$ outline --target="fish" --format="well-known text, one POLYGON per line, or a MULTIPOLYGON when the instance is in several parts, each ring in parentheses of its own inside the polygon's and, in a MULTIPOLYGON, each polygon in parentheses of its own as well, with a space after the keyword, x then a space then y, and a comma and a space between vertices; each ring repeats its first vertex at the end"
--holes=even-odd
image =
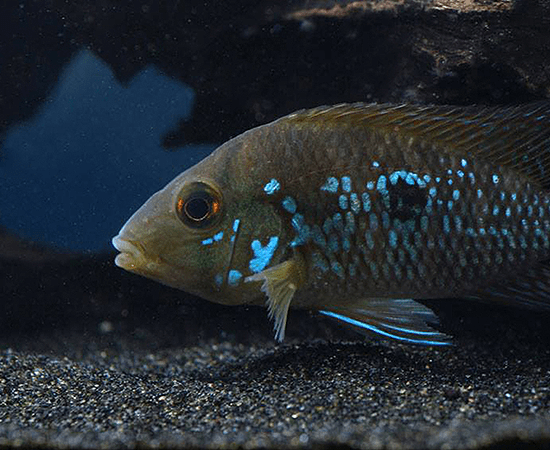
POLYGON ((452 338, 438 328, 437 316, 418 300, 457 298, 550 309, 550 100, 507 107, 352 103, 301 110, 233 137, 196 165, 182 172, 135 212, 111 242, 119 252, 114 263, 122 268, 217 303, 229 305, 265 305, 278 342, 283 341, 290 307, 316 311, 364 333, 413 344, 449 345, 452 338))

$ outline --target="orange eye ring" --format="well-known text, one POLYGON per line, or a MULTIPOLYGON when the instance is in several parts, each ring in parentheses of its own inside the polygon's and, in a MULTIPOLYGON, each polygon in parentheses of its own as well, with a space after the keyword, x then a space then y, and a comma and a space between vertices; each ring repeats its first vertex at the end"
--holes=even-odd
POLYGON ((178 197, 176 204, 176 211, 179 219, 186 225, 192 228, 205 228, 211 226, 221 216, 222 208, 220 195, 210 186, 201 182, 197 182, 183 188, 178 197))

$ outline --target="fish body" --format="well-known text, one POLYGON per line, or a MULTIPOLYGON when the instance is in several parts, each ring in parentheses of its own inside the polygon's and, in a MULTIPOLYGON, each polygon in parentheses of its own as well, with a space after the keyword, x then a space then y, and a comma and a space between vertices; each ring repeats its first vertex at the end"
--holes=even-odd
POLYGON ((144 204, 124 226, 112 243, 122 252, 116 259, 118 266, 222 304, 266 304, 275 322, 276 338, 282 341, 289 307, 314 309, 358 328, 408 342, 444 344, 449 338, 428 325, 437 321, 432 311, 411 299, 466 297, 515 302, 530 306, 547 306, 550 296, 550 272, 544 262, 550 258, 550 103, 544 102, 521 107, 493 108, 354 104, 303 110, 246 132, 224 144, 198 164, 182 173, 144 204))

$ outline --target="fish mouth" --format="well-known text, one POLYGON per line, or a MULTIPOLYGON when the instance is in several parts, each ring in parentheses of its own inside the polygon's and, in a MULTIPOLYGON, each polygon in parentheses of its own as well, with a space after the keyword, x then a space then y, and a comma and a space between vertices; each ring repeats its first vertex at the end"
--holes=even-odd
POLYGON ((143 263, 144 259, 144 255, 143 251, 138 244, 117 235, 112 240, 113 246, 120 252, 115 259, 115 264, 119 267, 129 271, 136 271, 143 263))

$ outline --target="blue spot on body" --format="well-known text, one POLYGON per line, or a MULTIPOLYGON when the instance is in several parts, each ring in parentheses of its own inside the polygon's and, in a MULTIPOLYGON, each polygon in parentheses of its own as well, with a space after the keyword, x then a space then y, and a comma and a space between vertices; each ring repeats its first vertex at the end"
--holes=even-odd
POLYGON ((468 162, 464 159, 462 159, 461 162, 462 167, 466 167, 467 163, 468 162))
POLYGON ((477 197, 480 198, 482 197, 482 193, 483 194, 481 189, 478 189, 477 192, 477 197))
POLYGON ((255 257, 250 260, 249 265, 250 270, 255 273, 262 271, 269 263, 277 247, 278 243, 278 236, 274 236, 270 238, 268 243, 264 248, 259 240, 254 240, 251 244, 251 248, 255 256, 255 257))
POLYGON ((239 283, 242 278, 242 273, 237 270, 230 270, 228 274, 228 282, 230 286, 235 286, 239 283))
POLYGON ((441 179, 440 177, 436 177, 435 179, 436 183, 438 183, 442 180, 441 179))
POLYGON ((343 194, 339 196, 339 204, 340 208, 344 210, 348 208, 348 199, 346 195, 343 194))
POLYGON ((357 193, 352 193, 350 196, 350 207, 352 211, 356 214, 358 214, 361 208, 361 202, 358 197, 357 193))
POLYGON ((372 233, 368 232, 365 232, 365 240, 370 250, 372 250, 373 249, 375 244, 374 241, 372 234, 372 233))
POLYGON ((235 219, 233 223, 233 231, 236 233, 238 231, 240 223, 240 220, 239 219, 235 219))
POLYGON ((426 174, 426 175, 423 176, 424 181, 425 183, 429 183, 431 179, 431 177, 430 176, 426 174))
POLYGON ((493 208, 493 215, 495 215, 495 216, 499 214, 499 208, 496 204, 493 208))
POLYGON ((292 197, 288 196, 287 196, 283 199, 282 204, 284 209, 288 212, 292 214, 296 212, 297 207, 296 202, 292 197))
POLYGON ((328 177, 324 185, 322 185, 320 189, 327 192, 336 193, 339 185, 339 180, 335 177, 328 177))
POLYGON ((443 229, 445 233, 449 233, 450 231, 450 220, 448 215, 444 215, 446 216, 443 216, 443 229))
POLYGON ((497 184, 499 181, 499 176, 495 174, 492 175, 492 180, 494 184, 497 184))
POLYGON ((217 242, 221 240, 223 237, 224 233, 225 232, 221 231, 219 232, 213 236, 213 240, 217 242))
POLYGON ((337 236, 335 234, 331 234, 329 237, 328 244, 329 249, 333 252, 335 253, 338 252, 339 248, 339 244, 337 236))
POLYGON ((378 218, 376 214, 377 213, 372 212, 369 216, 370 229, 374 231, 378 228, 378 218))
POLYGON ((392 248, 396 248, 397 244, 397 235, 395 231, 394 230, 390 230, 388 235, 389 243, 392 248))
POLYGON ((346 223, 345 228, 347 233, 352 234, 355 232, 355 218, 352 212, 348 211, 346 214, 346 223))
POLYGON ((350 250, 351 246, 351 244, 349 238, 345 237, 344 237, 342 241, 342 246, 343 250, 347 252, 350 250))
POLYGON ((342 266, 339 262, 335 261, 333 261, 331 265, 333 272, 341 278, 343 279, 345 274, 342 266))
POLYGON ((280 184, 277 180, 273 178, 264 186, 264 191, 265 191, 267 195, 271 195, 278 191, 280 188, 280 184))
POLYGON ((431 187, 429 190, 429 195, 433 197, 435 197, 437 192, 437 189, 435 187, 431 187))
POLYGON ((332 220, 334 228, 338 231, 341 232, 343 231, 344 227, 342 215, 340 213, 336 213, 335 215, 334 213, 332 220))
POLYGON ((457 175, 461 178, 463 178, 465 174, 464 173, 462 170, 458 170, 457 173, 457 175))
POLYGON ((366 185, 367 189, 371 190, 374 189, 374 185, 375 186, 373 181, 368 181, 366 185))
POLYGON ((367 193, 363 193, 362 195, 363 209, 365 212, 369 212, 371 208, 371 206, 370 195, 367 193))
POLYGON ((460 191, 457 189, 456 188, 453 192, 453 198, 456 202, 460 197, 460 191))
POLYGON ((349 193, 351 190, 351 180, 349 176, 345 176, 341 178, 342 187, 343 191, 349 193))
POLYGON ((375 161, 372 163, 373 167, 378 167, 380 166, 379 162, 375 161))
POLYGON ((377 185, 377 190, 383 194, 383 195, 388 193, 388 191, 386 189, 386 177, 383 175, 382 175, 378 178, 377 185))
POLYGON ((213 238, 207 238, 202 241, 202 245, 209 245, 213 244, 213 238))
POLYGON ((217 286, 221 286, 223 282, 223 278, 222 274, 216 274, 214 278, 214 280, 217 286))

